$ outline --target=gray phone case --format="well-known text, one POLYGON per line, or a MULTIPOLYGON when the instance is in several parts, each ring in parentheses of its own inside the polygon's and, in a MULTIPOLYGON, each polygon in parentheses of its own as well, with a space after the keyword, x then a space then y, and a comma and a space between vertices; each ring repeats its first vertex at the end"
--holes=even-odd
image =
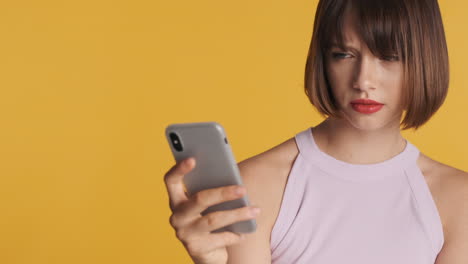
MULTIPOLYGON (((200 122, 198 123, 189 123, 171 124, 166 129, 165 134, 176 162, 178 162, 189 157, 194 157, 196 161, 196 167, 184 176, 184 183, 188 195, 192 195, 202 190, 231 185, 243 185, 239 170, 223 127, 218 122, 200 122), (181 145, 182 149, 177 150, 175 144, 181 145), (174 134, 179 138, 175 139, 174 134)), ((239 199, 225 202, 209 207, 200 214, 204 215, 215 211, 230 210, 250 205, 247 195, 245 196, 239 199)), ((237 233, 250 233, 256 231, 256 222, 254 218, 250 220, 241 221, 213 231, 212 232, 220 232, 229 231, 237 233)))

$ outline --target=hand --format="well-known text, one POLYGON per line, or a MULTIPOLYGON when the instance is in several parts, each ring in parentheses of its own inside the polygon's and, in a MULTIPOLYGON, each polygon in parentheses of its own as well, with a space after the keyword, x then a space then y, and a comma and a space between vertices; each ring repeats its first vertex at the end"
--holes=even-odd
POLYGON ((259 211, 256 214, 252 209, 260 209, 253 207, 244 207, 231 210, 213 212, 202 216, 201 214, 207 207, 227 201, 238 199, 245 195, 246 191, 245 187, 238 185, 234 185, 204 190, 196 193, 189 197, 186 194, 184 190, 183 177, 195 167, 195 158, 188 158, 176 164, 166 173, 164 177, 169 197, 169 201, 172 214, 170 217, 170 223, 176 232, 176 236, 183 244, 189 254, 196 264, 223 264, 227 263, 228 257, 226 247, 240 242, 245 238, 245 234, 238 234, 231 232, 211 233, 209 232, 237 222, 252 219, 257 216, 259 211))

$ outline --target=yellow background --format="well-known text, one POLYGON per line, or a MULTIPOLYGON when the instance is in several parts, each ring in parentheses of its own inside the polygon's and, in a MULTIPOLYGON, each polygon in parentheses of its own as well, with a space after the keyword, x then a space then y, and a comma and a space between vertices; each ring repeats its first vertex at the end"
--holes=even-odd
MULTIPOLYGON (((182 245, 177 241, 168 221, 170 214, 163 176, 174 162, 164 135, 164 129, 169 123, 211 121, 218 121, 224 126, 238 161, 259 153, 293 136, 298 132, 322 120, 309 103, 303 91, 303 74, 317 1, 269 1, 265 0, 217 1, 55 1, 1 1, 0 9, 0 262, 4 264, 23 263, 191 263, 182 245)), ((405 136, 430 157, 457 168, 468 171, 468 127, 467 122, 468 76, 466 72, 468 58, 467 3, 461 0, 445 0, 440 2, 445 24, 450 56, 451 76, 450 89, 446 102, 429 123, 415 133, 405 132, 405 136)))

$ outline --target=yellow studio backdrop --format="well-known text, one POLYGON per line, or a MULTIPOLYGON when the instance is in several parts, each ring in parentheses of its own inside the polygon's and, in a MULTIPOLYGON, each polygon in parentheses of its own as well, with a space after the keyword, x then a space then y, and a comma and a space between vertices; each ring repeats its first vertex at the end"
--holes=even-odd
MULTIPOLYGON (((282 1, 252 0, 230 1, 54 1, 1 1, 0 9, 0 264, 107 263, 191 263, 169 224, 170 213, 163 175, 175 163, 163 132, 168 123, 218 121, 225 127, 236 158, 240 161, 263 151, 293 136, 298 132, 323 120, 308 102, 303 90, 304 69, 317 0, 282 1)), ((468 78, 466 72, 468 57, 467 2, 460 0, 440 1, 449 48, 451 73, 449 93, 444 105, 430 121, 418 131, 403 134, 424 153, 436 160, 466 171, 468 167, 468 120, 467 116, 468 78)))

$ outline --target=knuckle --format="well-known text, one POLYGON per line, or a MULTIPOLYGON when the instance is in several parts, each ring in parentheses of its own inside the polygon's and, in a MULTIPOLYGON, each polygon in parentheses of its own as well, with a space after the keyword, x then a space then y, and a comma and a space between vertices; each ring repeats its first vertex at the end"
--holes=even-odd
POLYGON ((195 193, 193 199, 195 203, 196 204, 200 206, 205 206, 206 204, 205 192, 202 191, 195 193))
POLYGON ((169 219, 169 222, 172 227, 175 228, 177 227, 177 220, 175 215, 173 214, 172 214, 169 219))
POLYGON ((198 255, 200 250, 199 251, 199 246, 196 244, 198 243, 188 242, 184 244, 186 245, 185 246, 189 255, 194 256, 198 255))
POLYGON ((212 213, 207 215, 206 216, 206 224, 211 227, 214 226, 215 226, 218 221, 218 216, 217 218, 218 214, 216 213, 212 213))
POLYGON ((185 233, 184 229, 176 229, 176 236, 180 241, 184 242, 186 237, 185 238, 185 233))

